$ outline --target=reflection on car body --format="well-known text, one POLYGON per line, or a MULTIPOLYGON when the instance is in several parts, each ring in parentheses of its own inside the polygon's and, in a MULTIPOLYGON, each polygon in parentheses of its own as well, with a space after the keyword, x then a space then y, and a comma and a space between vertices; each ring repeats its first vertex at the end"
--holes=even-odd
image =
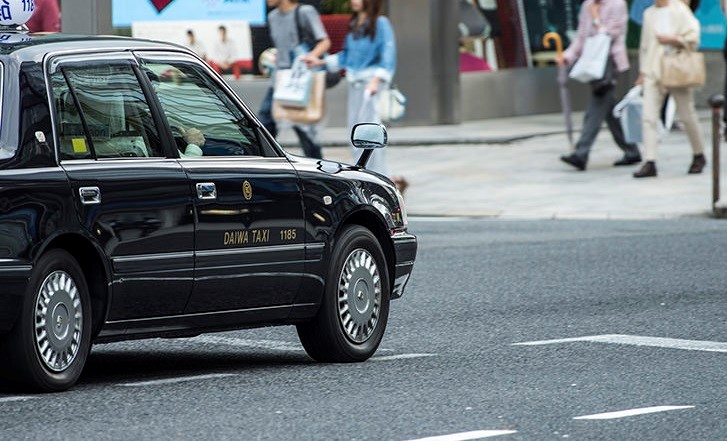
MULTIPOLYGON (((387 323, 390 300, 401 296, 413 267, 417 247, 416 238, 408 232, 403 199, 389 179, 355 166, 286 154, 224 82, 191 52, 169 44, 113 37, 19 34, 0 43, 2 86, 0 138, 0 306, 0 343, 9 355, 8 376, 33 388, 47 391, 68 389, 78 380, 92 342, 98 343, 156 336, 188 336, 205 332, 271 325, 295 324, 304 347, 315 360, 343 362, 367 360, 377 349, 387 323)), ((383 127, 361 126, 356 139, 378 146, 386 139, 383 127)))

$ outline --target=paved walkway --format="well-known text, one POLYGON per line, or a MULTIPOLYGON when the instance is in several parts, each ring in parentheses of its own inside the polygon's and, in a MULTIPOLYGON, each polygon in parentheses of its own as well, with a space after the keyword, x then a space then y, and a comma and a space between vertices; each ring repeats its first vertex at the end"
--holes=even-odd
MULTIPOLYGON (((587 171, 579 172, 559 160, 559 156, 569 151, 560 114, 510 118, 467 123, 455 126, 444 126, 391 128, 390 133, 391 146, 386 150, 392 174, 405 175, 411 186, 405 194, 409 214, 423 216, 477 216, 516 219, 662 219, 695 216, 709 216, 711 212, 711 126, 708 113, 701 112, 708 166, 701 175, 686 175, 692 154, 685 133, 674 130, 663 140, 657 165, 659 177, 649 179, 634 179, 631 175, 639 166, 613 167, 612 163, 622 155, 605 128, 593 148, 587 171)), ((334 147, 349 137, 344 129, 326 129, 323 136, 324 155, 328 158, 349 163, 352 154, 348 148, 334 147)), ((290 134, 283 132, 281 138, 282 143, 290 142, 290 134)), ((574 118, 578 126, 582 117, 578 113, 574 118)))

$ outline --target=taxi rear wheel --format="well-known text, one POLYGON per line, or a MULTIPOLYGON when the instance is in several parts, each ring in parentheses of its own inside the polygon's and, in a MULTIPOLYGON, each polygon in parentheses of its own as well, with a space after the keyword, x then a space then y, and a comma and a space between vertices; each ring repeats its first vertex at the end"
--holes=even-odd
POLYGON ((307 353, 314 359, 321 362, 354 362, 365 361, 374 354, 383 337, 388 318, 390 295, 388 272, 384 254, 374 235, 364 227, 354 225, 345 228, 336 240, 332 254, 331 265, 326 281, 325 291, 319 311, 313 320, 297 326, 299 337, 307 353))
POLYGON ((32 273, 20 315, 13 329, 4 342, 11 359, 5 370, 9 376, 32 390, 49 392, 66 390, 75 384, 82 372, 90 347, 91 316, 90 299, 87 285, 80 266, 72 256, 63 250, 56 249, 48 252, 40 258, 32 273))

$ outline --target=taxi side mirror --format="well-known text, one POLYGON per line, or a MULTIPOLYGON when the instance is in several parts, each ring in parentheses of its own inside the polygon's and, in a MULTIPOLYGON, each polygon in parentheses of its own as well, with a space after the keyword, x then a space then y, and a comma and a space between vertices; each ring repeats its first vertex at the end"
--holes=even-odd
POLYGON ((374 149, 385 148, 388 143, 388 136, 386 128, 383 125, 375 123, 360 123, 353 126, 351 137, 351 142, 353 146, 364 150, 356 165, 364 168, 374 149))

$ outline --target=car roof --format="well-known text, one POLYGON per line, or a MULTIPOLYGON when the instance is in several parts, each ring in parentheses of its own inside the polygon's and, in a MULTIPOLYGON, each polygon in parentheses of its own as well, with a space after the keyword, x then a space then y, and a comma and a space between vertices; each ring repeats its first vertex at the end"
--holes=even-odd
POLYGON ((93 36, 56 33, 19 33, 15 34, 1 34, 10 36, 4 42, 0 37, 0 55, 13 55, 23 59, 35 58, 51 52, 84 50, 93 49, 117 49, 121 50, 140 49, 172 49, 177 50, 181 49, 187 51, 184 47, 170 43, 119 36, 93 36))

